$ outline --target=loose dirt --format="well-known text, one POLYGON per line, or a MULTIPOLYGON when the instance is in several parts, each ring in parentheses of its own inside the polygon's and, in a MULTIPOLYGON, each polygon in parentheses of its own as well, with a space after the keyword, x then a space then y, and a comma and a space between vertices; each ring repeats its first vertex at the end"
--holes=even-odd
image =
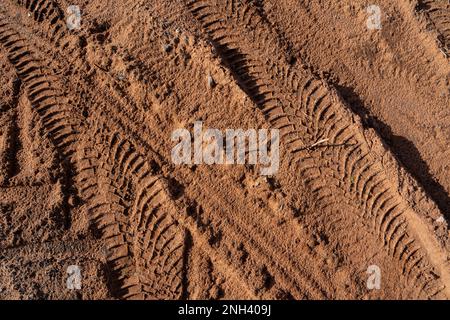
POLYGON ((450 295, 450 246, 448 224, 450 217, 450 5, 447 1, 416 0, 394 1, 194 0, 161 1, 111 0, 1 0, 0 13, 0 299, 448 299, 450 295), (173 130, 184 128, 191 130, 196 121, 202 121, 205 127, 220 129, 279 129, 281 137, 280 169, 274 176, 260 176, 259 165, 175 165, 171 158, 173 130), (371 31, 367 24, 369 5, 380 6, 381 26, 371 31), (80 7, 81 28, 68 28, 74 17, 68 6, 80 7), (74 277, 79 277, 81 287, 74 287, 74 277))

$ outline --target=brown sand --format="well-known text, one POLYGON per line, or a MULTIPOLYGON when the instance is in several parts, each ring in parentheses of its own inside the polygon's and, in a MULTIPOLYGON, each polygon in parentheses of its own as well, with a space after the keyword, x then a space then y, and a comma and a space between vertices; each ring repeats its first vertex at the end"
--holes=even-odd
POLYGON ((159 1, 123 0, 0 0, 0 299, 109 299, 113 298, 186 299, 444 299, 450 298, 450 248, 448 224, 450 217, 450 3, 436 0, 376 1, 382 12, 382 30, 367 30, 367 1, 313 0, 163 0, 159 1), (256 165, 173 165, 171 133, 178 128, 190 128, 198 119, 210 128, 279 128, 282 135, 280 169, 276 176, 262 177, 256 165), (68 5, 79 5, 82 11, 81 29, 69 31, 66 26, 68 5), (82 289, 67 289, 68 266, 80 266, 82 289), (376 264, 381 272, 380 290, 367 288, 368 267, 376 264))

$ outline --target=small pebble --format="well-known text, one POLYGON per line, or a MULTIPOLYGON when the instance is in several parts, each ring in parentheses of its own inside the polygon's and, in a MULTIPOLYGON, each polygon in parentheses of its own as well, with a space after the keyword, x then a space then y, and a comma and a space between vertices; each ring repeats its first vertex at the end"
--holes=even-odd
POLYGON ((215 81, 214 80, 211 75, 208 75, 207 79, 208 87, 211 88, 215 87, 216 85, 215 81))
POLYGON ((445 221, 444 217, 442 216, 440 216, 437 220, 436 218, 436 222, 439 223, 444 223, 445 221))
POLYGON ((69 199, 68 197, 67 202, 69 206, 74 207, 76 202, 75 198, 73 196, 69 196, 69 199))
POLYGON ((164 52, 168 53, 169 52, 172 50, 172 46, 169 44, 165 44, 163 47, 164 52))

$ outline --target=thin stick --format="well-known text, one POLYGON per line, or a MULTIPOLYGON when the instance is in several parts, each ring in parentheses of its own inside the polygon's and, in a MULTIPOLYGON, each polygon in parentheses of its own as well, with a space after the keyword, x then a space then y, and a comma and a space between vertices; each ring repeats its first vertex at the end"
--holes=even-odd
POLYGON ((311 145, 307 147, 307 149, 314 148, 312 147, 318 146, 318 145, 323 143, 329 141, 328 137, 327 139, 323 139, 318 141, 311 145))

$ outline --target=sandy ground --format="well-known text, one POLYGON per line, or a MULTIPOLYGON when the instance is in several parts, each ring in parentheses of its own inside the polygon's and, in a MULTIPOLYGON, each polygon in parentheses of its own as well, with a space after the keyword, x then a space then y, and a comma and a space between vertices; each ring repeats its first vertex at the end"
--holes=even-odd
POLYGON ((448 299, 450 295, 450 248, 448 224, 450 217, 450 2, 441 0, 350 1, 332 0, 93 0, 0 0, 0 299, 448 299), (197 120, 209 128, 280 129, 280 170, 272 176, 260 176, 259 165, 175 165, 171 158, 173 130, 184 128, 191 130, 197 120), (368 26, 370 4, 380 7, 381 26, 375 29, 368 26), (71 4, 81 8, 81 28, 68 28, 74 13, 67 10, 71 4))

